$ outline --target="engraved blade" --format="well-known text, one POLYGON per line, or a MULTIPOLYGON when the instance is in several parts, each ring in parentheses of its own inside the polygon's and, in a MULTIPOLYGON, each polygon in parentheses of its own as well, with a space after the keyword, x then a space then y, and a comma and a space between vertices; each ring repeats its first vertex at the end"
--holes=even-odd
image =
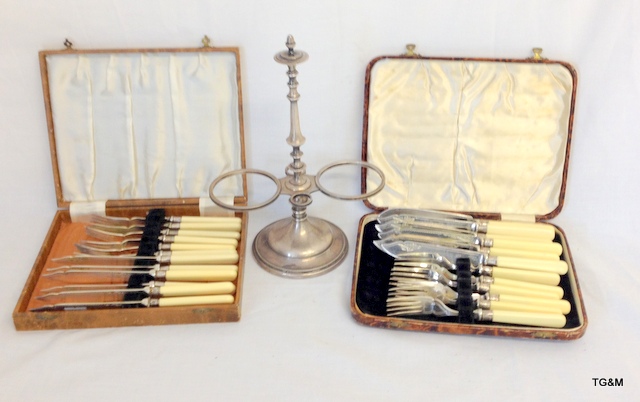
POLYGON ((420 217, 405 215, 396 215, 382 218, 379 216, 377 221, 381 224, 387 224, 392 223, 398 225, 410 226, 419 229, 435 229, 462 232, 463 233, 473 234, 477 233, 478 224, 474 221, 449 219, 438 217, 432 217, 428 216, 424 217, 420 217))
POLYGON ((431 210, 425 210, 406 208, 392 208, 384 211, 378 216, 378 220, 382 223, 390 219, 398 217, 410 217, 418 220, 427 219, 454 220, 474 222, 474 218, 467 214, 456 213, 431 210))
POLYGON ((398 259, 425 258, 429 258, 438 255, 450 261, 455 261, 459 258, 469 258, 472 265, 477 266, 483 264, 485 257, 483 253, 468 250, 464 250, 432 244, 409 241, 393 241, 377 240, 373 242, 375 246, 391 256, 398 259))
POLYGON ((391 241, 410 241, 420 243, 427 243, 461 249, 476 251, 481 251, 481 247, 473 243, 472 240, 466 240, 465 238, 451 237, 417 233, 403 233, 381 232, 379 234, 380 240, 391 241))

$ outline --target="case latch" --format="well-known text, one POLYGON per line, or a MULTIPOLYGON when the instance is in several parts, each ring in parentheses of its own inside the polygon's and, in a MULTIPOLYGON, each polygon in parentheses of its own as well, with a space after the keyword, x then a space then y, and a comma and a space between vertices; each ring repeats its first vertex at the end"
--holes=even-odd
POLYGON ((420 57, 420 54, 416 53, 415 51, 416 45, 414 44, 407 44, 406 47, 406 52, 404 55, 404 56, 411 57, 420 57))
POLYGON ((73 44, 69 39, 65 38, 64 44, 65 48, 68 51, 72 51, 76 49, 73 49, 73 44))
POLYGON ((543 49, 538 47, 532 49, 533 55, 533 56, 528 59, 535 61, 540 61, 547 60, 547 59, 542 57, 542 53, 543 49))

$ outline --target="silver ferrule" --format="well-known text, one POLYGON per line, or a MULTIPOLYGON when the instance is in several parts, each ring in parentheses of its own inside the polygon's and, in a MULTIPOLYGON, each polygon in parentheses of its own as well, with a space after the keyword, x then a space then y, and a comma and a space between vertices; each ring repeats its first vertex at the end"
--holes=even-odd
POLYGON ((475 231, 479 233, 485 233, 486 235, 488 228, 488 222, 486 221, 477 221, 471 226, 473 226, 475 231))
POLYGON ((490 285, 483 283, 476 283, 476 288, 475 290, 480 293, 488 293, 490 289, 490 285))
POLYGON ((155 270, 155 279, 158 280, 166 280, 167 272, 167 270, 155 270))
POLYGON ((493 312, 490 310, 477 309, 474 312, 477 321, 486 321, 490 322, 493 321, 493 312))
POLYGON ((159 237, 159 241, 162 243, 173 243, 175 239, 175 235, 164 234, 159 237))
POLYGON ((479 284, 487 284, 489 285, 494 283, 495 282, 493 277, 488 276, 484 275, 482 275, 476 278, 479 284))
POLYGON ((163 235, 170 236, 174 236, 178 234, 180 230, 176 229, 166 228, 161 231, 162 236, 163 235))
POLYGON ((479 239, 482 246, 490 248, 493 247, 494 243, 493 239, 490 239, 485 237, 481 237, 477 239, 479 239))
POLYGON ((172 221, 170 221, 166 223, 165 226, 167 229, 172 229, 176 230, 180 228, 180 222, 172 221))
POLYGON ((477 306, 479 309, 488 310, 491 308, 491 301, 489 300, 484 299, 480 299, 478 300, 477 301, 477 306))
POLYGON ((479 275, 484 276, 491 276, 491 275, 493 271, 492 267, 483 265, 482 265, 478 267, 473 271, 479 275))
POLYGON ((500 300, 500 295, 489 293, 484 293, 481 297, 483 300, 498 301, 500 300))
POLYGON ((166 251, 162 250, 157 253, 156 254, 156 258, 159 264, 166 264, 170 263, 171 259, 171 251, 166 251))

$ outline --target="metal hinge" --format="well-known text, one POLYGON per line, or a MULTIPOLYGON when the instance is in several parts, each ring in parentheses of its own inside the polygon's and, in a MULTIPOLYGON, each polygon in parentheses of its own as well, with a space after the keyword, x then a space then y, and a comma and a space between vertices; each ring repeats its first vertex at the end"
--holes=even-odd
POLYGON ((64 43, 65 49, 71 51, 76 49, 73 49, 73 43, 68 39, 66 37, 64 43))

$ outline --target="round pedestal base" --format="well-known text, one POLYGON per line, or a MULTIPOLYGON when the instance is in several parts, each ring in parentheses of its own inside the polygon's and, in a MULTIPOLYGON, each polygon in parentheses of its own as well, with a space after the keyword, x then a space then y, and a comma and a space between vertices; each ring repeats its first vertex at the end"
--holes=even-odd
POLYGON ((257 234, 253 244, 253 253, 259 265, 270 273, 291 278, 304 278, 318 276, 330 271, 339 265, 345 258, 348 250, 348 242, 344 233, 336 225, 319 218, 308 217, 302 221, 296 221, 292 218, 283 219, 270 224, 257 234))

